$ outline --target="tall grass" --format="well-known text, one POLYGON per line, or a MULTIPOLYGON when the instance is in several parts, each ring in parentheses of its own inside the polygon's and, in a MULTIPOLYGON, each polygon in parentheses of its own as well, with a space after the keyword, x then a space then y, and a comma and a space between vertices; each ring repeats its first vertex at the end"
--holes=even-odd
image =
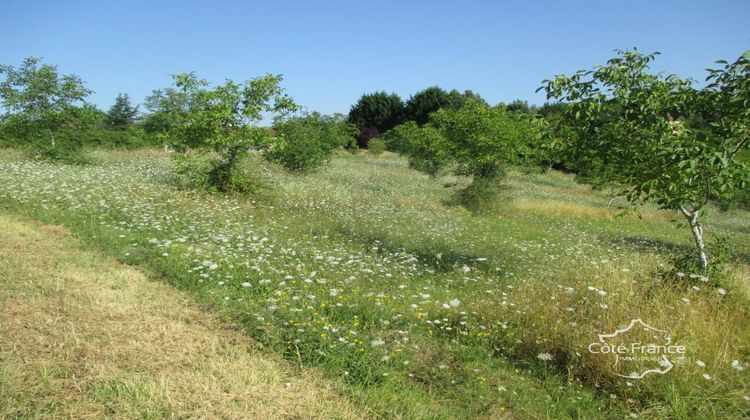
POLYGON ((425 417, 510 416, 523 417, 621 417, 628 414, 659 418, 665 416, 740 417, 748 414, 750 393, 746 372, 750 326, 747 314, 747 256, 750 252, 750 224, 747 212, 714 213, 706 231, 728 236, 736 261, 721 278, 705 281, 686 272, 682 281, 666 281, 672 253, 691 250, 689 231, 673 227, 670 214, 646 208, 639 215, 622 215, 608 195, 577 185, 566 174, 512 174, 490 210, 477 214, 451 203, 452 189, 444 185, 465 184, 467 180, 448 177, 433 179, 410 170, 403 159, 387 152, 375 159, 366 156, 338 155, 327 169, 305 176, 289 175, 256 159, 250 162, 276 193, 262 199, 213 195, 174 188, 167 158, 158 153, 111 152, 94 156, 101 164, 81 169, 7 159, 0 160, 0 198, 4 208, 65 225, 122 260, 162 272, 177 286, 204 298, 244 326, 252 337, 302 365, 319 365, 358 402, 380 416, 425 417), (638 380, 616 377, 611 358, 590 354, 586 348, 600 333, 611 332, 637 317, 669 333, 689 350, 670 372, 638 380))

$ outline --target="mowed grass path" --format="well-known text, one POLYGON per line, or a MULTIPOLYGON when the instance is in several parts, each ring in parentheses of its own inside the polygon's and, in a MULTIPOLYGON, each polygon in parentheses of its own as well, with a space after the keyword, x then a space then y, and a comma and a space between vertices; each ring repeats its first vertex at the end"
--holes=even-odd
POLYGON ((258 352, 249 338, 226 324, 162 282, 152 281, 142 272, 96 253, 82 250, 78 240, 64 229, 0 213, 0 390, 0 418, 39 417, 99 418, 104 417, 141 418, 166 417, 223 418, 359 418, 354 409, 314 372, 297 370, 281 359, 258 352))

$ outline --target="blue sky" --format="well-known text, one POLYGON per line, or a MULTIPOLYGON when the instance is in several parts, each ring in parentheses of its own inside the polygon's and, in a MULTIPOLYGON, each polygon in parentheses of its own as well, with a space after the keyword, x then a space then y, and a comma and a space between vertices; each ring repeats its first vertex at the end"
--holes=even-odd
POLYGON ((170 85, 170 73, 192 71, 214 83, 229 78, 240 81, 269 72, 284 74, 284 87, 299 104, 325 113, 346 112, 362 93, 380 90, 397 93, 404 98, 428 86, 473 90, 493 103, 520 98, 540 105, 545 99, 534 91, 543 79, 604 63, 614 50, 636 47, 645 52, 660 51, 663 55, 656 61, 653 69, 704 80, 704 69, 718 59, 734 59, 750 48, 750 0, 680 1, 605 1, 372 1, 144 1, 35 1, 0 0, 0 63, 18 65, 26 56, 41 56, 64 73, 77 73, 95 93, 89 101, 106 110, 119 92, 126 92, 138 103, 154 89, 170 85))

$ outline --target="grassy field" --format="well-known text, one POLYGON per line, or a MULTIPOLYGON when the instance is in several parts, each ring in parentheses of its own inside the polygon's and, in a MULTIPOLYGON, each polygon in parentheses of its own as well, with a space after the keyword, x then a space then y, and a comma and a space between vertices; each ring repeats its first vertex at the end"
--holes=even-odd
POLYGON ((263 418, 356 418, 351 405, 313 372, 298 373, 288 362, 257 352, 250 338, 203 310, 199 306, 167 285, 150 280, 139 270, 120 264, 110 258, 81 249, 81 244, 64 229, 4 214, 0 216, 0 306, 4 309, 0 313, 0 418, 160 418, 164 417, 263 418))
POLYGON ((607 194, 575 183, 570 175, 554 172, 539 174, 511 173, 499 198, 481 214, 454 204, 454 189, 445 184, 466 185, 467 179, 427 177, 409 169, 404 159, 388 153, 380 157, 340 154, 322 171, 306 176, 292 176, 257 160, 249 167, 269 188, 254 198, 211 195, 181 188, 163 151, 95 152, 93 166, 69 167, 23 161, 8 151, 0 161, 0 201, 3 209, 63 226, 124 263, 145 267, 206 303, 217 313, 241 325, 258 344, 302 367, 316 367, 363 413, 378 417, 433 418, 587 418, 635 416, 645 418, 739 418, 750 415, 750 385, 745 367, 750 360, 750 321, 748 303, 750 288, 750 216, 747 211, 710 212, 705 229, 711 238, 725 237, 730 262, 722 275, 707 279, 688 272, 669 276, 671 255, 692 251, 689 229, 674 226, 675 214, 648 208, 624 216, 607 194), (636 317, 672 334, 672 340, 688 350, 670 372, 635 380, 614 375, 611 359, 587 351, 599 333, 612 332, 636 317))

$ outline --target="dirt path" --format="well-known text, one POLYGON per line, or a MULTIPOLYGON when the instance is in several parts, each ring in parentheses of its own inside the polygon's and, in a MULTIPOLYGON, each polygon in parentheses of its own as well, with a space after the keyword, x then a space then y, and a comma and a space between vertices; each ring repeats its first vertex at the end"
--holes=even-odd
POLYGON ((168 286, 148 279, 143 273, 98 254, 82 250, 77 240, 61 228, 0 214, 0 418, 48 416, 82 418, 100 417, 153 418, 169 417, 274 418, 359 418, 352 407, 315 373, 294 371, 285 361, 257 352, 248 338, 200 309, 196 304, 168 286))

